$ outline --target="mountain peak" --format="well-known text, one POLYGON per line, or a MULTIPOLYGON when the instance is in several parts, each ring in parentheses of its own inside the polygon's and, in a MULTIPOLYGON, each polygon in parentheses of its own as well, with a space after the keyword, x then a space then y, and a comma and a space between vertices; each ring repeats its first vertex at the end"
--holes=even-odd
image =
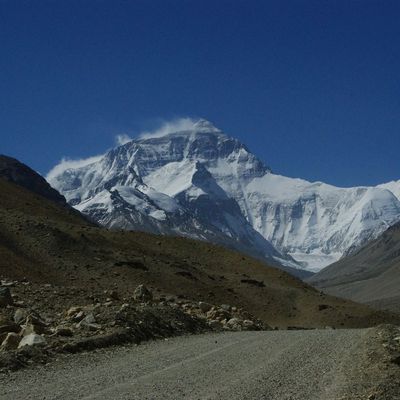
POLYGON ((193 126, 193 130, 201 132, 213 132, 218 133, 222 131, 216 127, 215 126, 213 123, 205 119, 203 119, 201 118, 195 122, 193 126))

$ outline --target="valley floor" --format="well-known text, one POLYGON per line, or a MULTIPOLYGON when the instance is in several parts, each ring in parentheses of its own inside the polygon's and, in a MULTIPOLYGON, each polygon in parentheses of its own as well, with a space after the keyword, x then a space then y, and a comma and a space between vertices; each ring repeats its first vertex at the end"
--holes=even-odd
POLYGON ((61 356, 45 366, 27 369, 0 376, 1 400, 36 399, 242 399, 264 399, 273 400, 318 399, 322 400, 345 399, 400 399, 400 368, 388 349, 396 350, 395 336, 399 336, 399 328, 378 327, 369 329, 363 329, 243 332, 198 335, 151 342, 138 346, 132 345, 71 356, 61 356))

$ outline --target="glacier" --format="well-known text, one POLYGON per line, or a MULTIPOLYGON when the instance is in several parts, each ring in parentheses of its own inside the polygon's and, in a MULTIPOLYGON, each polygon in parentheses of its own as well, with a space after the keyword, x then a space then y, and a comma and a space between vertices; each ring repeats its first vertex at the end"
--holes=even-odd
POLYGON ((316 272, 373 239, 400 219, 400 182, 392 182, 374 187, 339 188, 328 184, 277 175, 241 142, 227 135, 208 121, 202 119, 190 122, 186 120, 182 130, 166 129, 156 135, 145 135, 112 149, 102 156, 96 156, 87 163, 58 165, 48 174, 47 179, 52 186, 63 194, 71 205, 95 221, 109 228, 132 229, 159 233, 180 235, 210 241, 231 247, 284 267, 316 272))

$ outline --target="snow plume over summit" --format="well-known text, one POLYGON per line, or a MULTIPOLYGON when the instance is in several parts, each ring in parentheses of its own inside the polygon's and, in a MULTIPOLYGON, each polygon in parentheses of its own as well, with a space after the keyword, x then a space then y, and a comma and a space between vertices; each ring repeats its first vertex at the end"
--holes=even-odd
POLYGON ((210 132, 221 132, 212 123, 204 119, 199 118, 195 119, 188 117, 175 119, 171 121, 167 121, 163 122, 161 126, 154 131, 150 131, 144 132, 139 135, 139 139, 157 138, 166 136, 172 133, 185 132, 190 132, 194 131, 199 132, 205 131, 210 132))
POLYGON ((119 146, 123 145, 131 141, 132 139, 134 139, 125 133, 121 134, 118 134, 115 138, 116 144, 119 146))
POLYGON ((255 155, 237 140, 226 135, 211 123, 203 119, 181 118, 164 124, 153 132, 146 132, 101 156, 94 157, 84 160, 64 160, 47 175, 50 184, 64 195, 69 203, 91 218, 107 227, 144 230, 165 234, 182 235, 226 245, 282 266, 302 268, 315 272, 375 238, 390 226, 400 220, 400 201, 394 194, 400 193, 400 181, 372 188, 364 187, 340 188, 319 182, 310 182, 276 175, 255 155))
POLYGON ((49 171, 46 176, 46 181, 50 182, 58 176, 62 175, 66 171, 69 169, 78 169, 96 162, 100 160, 104 155, 99 155, 80 159, 71 159, 67 157, 63 157, 60 162, 49 171))

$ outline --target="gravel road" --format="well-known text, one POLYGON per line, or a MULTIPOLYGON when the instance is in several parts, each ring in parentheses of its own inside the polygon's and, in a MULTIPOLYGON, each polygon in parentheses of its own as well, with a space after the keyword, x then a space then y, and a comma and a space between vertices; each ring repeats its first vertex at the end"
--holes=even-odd
POLYGON ((314 330, 310 331, 282 331, 225 333, 173 338, 165 341, 156 341, 137 346, 121 347, 70 356, 63 356, 47 365, 23 370, 7 375, 0 376, 0 396, 1 400, 54 399, 153 399, 269 399, 303 399, 321 399, 326 400, 342 398, 348 371, 347 364, 356 362, 353 353, 361 342, 367 330, 314 330))

